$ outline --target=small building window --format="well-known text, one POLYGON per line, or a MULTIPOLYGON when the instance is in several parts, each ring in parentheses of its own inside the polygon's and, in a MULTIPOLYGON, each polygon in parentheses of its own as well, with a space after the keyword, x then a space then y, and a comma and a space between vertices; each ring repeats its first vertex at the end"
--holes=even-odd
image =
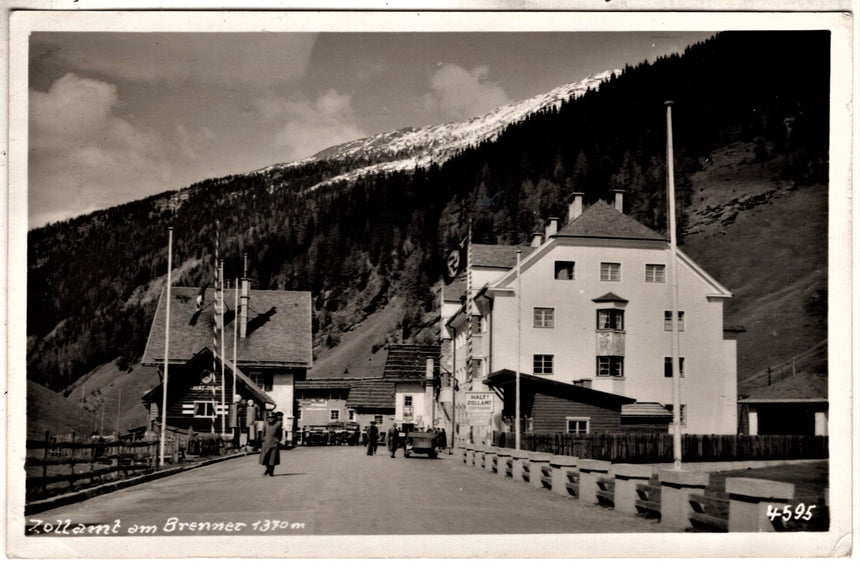
POLYGON ((348 412, 348 420, 351 421, 355 421, 355 410, 353 409, 349 409, 348 412))
POLYGON ((577 435, 582 435, 590 433, 590 418, 584 417, 566 417, 566 432, 577 435))
POLYGON ((620 273, 621 265, 620 263, 602 262, 600 272, 600 281, 609 281, 616 282, 620 281, 620 273))
POLYGON ((555 280, 574 280, 574 269, 575 263, 572 261, 555 261, 554 268, 555 280))
POLYGON ((338 409, 333 409, 331 410, 330 411, 330 421, 338 421, 340 418, 340 410, 338 409))
POLYGON ((408 395, 404 396, 404 406, 407 407, 411 407, 413 404, 413 398, 411 395, 408 395))
POLYGON ((645 269, 645 281, 649 283, 665 283, 665 264, 646 264, 645 269))
POLYGON ((213 402, 209 401, 201 401, 197 402, 194 402, 194 417, 215 417, 215 407, 213 402))
POLYGON ((624 375, 623 364, 624 358, 619 356, 597 356, 597 376, 615 376, 620 377, 624 375))
POLYGON ((296 420, 298 421, 302 419, 302 408, 300 407, 299 406, 296 410, 296 420))
POLYGON ((375 415, 374 417, 374 421, 378 424, 382 424, 383 420, 383 416, 381 415, 375 415))
MULTIPOLYGON (((664 357, 664 377, 670 378, 673 377, 672 357, 664 357)), ((680 377, 685 377, 684 368, 685 357, 679 357, 680 377)))
POLYGON ((534 310, 534 328, 554 328, 554 308, 536 307, 534 310))
MULTIPOLYGON (((672 311, 668 310, 664 312, 664 331, 672 331, 672 311)), ((684 320, 684 311, 678 311, 678 331, 684 331, 684 320)))
POLYGON ((273 376, 271 373, 257 372, 250 372, 249 377, 258 388, 265 392, 271 392, 273 389, 273 376))
POLYGON ((534 374, 553 374, 553 361, 554 355, 548 354, 536 354, 533 358, 533 370, 534 374))
POLYGON ((597 312, 597 330, 624 330, 624 311, 620 309, 599 309, 597 312))

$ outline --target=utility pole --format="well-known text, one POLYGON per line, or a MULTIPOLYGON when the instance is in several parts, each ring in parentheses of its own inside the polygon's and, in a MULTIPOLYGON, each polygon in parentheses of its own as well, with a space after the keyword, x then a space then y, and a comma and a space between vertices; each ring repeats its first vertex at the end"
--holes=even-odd
POLYGON ((159 466, 164 466, 164 461, 166 430, 167 406, 168 376, 169 346, 170 315, 172 256, 173 226, 169 230, 168 257, 168 267, 165 298, 166 305, 165 324, 165 342, 164 355, 163 378, 162 414, 161 418, 160 447, 160 453, 159 466))
POLYGON ((680 372, 679 353, 678 304, 677 246, 676 231, 675 198, 673 163, 672 119, 671 117, 672 101, 667 101, 667 156, 666 160, 669 209, 671 288, 672 302, 672 365, 673 387, 673 446, 674 468, 679 471, 682 461, 681 430, 680 372))

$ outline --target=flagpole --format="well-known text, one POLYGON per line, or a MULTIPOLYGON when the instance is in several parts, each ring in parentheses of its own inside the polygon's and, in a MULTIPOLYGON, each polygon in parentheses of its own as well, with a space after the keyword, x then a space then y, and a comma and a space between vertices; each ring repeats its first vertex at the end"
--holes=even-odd
POLYGON ((521 332, 522 316, 521 312, 522 302, 521 295, 522 287, 520 275, 521 252, 518 248, 517 253, 517 355, 515 389, 515 446, 516 450, 520 450, 521 446, 521 426, 520 419, 521 409, 520 398, 521 378, 520 374, 521 360, 521 332))
POLYGON ((165 300, 166 302, 165 327, 165 339, 164 356, 163 379, 162 414, 160 440, 160 455, 159 466, 164 466, 164 462, 166 433, 168 374, 169 346, 171 277, 172 275, 172 246, 173 228, 172 225, 169 229, 168 258, 168 265, 165 300))
POLYGON ((221 429, 220 433, 224 435, 226 426, 225 405, 226 402, 225 397, 226 390, 225 377, 225 345, 224 312, 225 308, 224 301, 224 281, 223 277, 224 263, 222 259, 219 268, 219 277, 220 291, 219 298, 221 309, 220 308, 221 354, 221 429))
POLYGON ((675 196, 673 165, 674 158, 673 153, 672 125, 671 111, 673 102, 668 100, 665 104, 667 109, 667 178, 669 209, 670 248, 670 269, 672 304, 672 351, 673 405, 673 446, 674 468, 677 470, 681 468, 682 458, 681 433, 680 372, 679 353, 680 349, 679 340, 678 317, 678 286, 677 253, 675 196))
POLYGON ((233 360, 234 364, 232 386, 232 394, 234 413, 235 428, 238 428, 238 414, 237 416, 238 406, 236 400, 236 374, 238 370, 237 361, 237 344, 239 317, 239 280, 238 276, 235 280, 234 303, 234 313, 233 354, 233 360))

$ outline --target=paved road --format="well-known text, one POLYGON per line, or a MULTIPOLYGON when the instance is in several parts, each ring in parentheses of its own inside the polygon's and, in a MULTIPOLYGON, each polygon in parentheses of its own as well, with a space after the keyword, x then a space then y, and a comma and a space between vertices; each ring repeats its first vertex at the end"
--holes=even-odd
POLYGON ((467 466, 456 455, 444 455, 435 461, 422 456, 405 459, 401 453, 392 460, 381 446, 378 454, 368 458, 363 447, 301 447, 282 453, 282 461, 274 477, 264 477, 256 456, 242 457, 199 468, 28 517, 25 526, 30 532, 83 527, 98 534, 137 535, 257 534, 304 535, 417 534, 524 534, 669 532, 654 520, 629 517, 467 466))

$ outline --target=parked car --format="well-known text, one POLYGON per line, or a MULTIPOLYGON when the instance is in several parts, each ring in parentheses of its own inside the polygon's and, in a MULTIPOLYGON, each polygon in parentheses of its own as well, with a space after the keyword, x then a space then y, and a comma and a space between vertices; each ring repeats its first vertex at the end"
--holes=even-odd
POLYGON ((327 425, 328 435, 328 445, 341 445, 346 431, 345 424, 342 422, 331 422, 327 425))
POLYGON ((328 442, 328 430, 327 426, 321 425, 311 425, 309 426, 304 426, 302 432, 302 444, 306 446, 317 445, 326 445, 328 442))
POLYGON ((361 434, 360 427, 358 423, 354 422, 347 422, 345 428, 345 432, 343 442, 348 445, 353 446, 358 445, 361 434))

